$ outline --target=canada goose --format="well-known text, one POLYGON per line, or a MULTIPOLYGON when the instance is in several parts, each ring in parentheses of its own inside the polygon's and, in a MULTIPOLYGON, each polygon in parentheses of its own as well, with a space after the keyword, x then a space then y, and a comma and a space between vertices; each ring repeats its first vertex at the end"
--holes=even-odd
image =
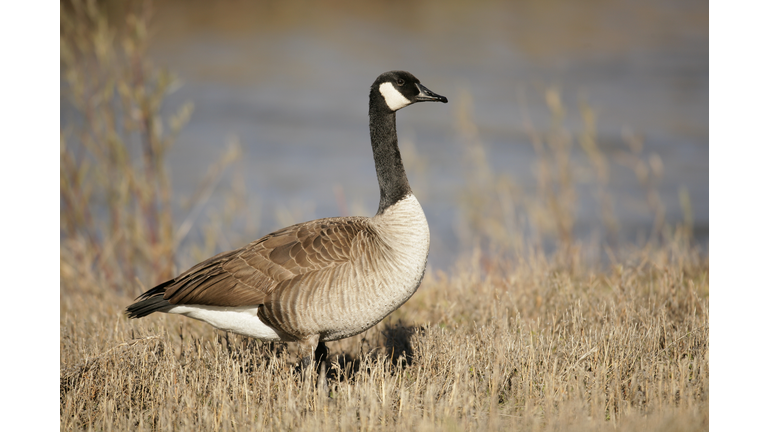
POLYGON ((323 343, 356 335, 372 327, 408 300, 419 287, 425 271, 430 240, 428 224, 422 209, 410 188, 398 148, 395 115, 396 111, 413 103, 427 101, 447 102, 447 98, 434 93, 421 84, 417 78, 405 71, 392 71, 380 75, 371 86, 369 97, 369 128, 380 192, 379 209, 373 217, 334 217, 305 222, 276 231, 239 249, 219 254, 194 266, 182 274, 143 293, 125 310, 128 318, 140 318, 155 312, 179 314, 206 322, 216 328, 267 341, 297 341, 304 366, 312 361, 313 352, 326 348, 323 343))

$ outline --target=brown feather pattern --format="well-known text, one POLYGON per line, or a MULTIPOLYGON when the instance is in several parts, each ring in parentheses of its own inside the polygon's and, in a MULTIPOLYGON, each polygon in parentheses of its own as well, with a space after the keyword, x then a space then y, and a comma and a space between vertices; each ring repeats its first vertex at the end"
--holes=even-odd
POLYGON ((322 219, 281 229, 249 244, 240 249, 220 254, 198 264, 171 281, 166 287, 164 298, 174 305, 188 304, 218 306, 267 305, 266 322, 282 323, 286 321, 290 328, 298 329, 299 324, 285 320, 293 311, 283 313, 282 306, 269 307, 280 303, 292 308, 311 294, 310 290, 328 290, 334 279, 333 268, 357 258, 362 250, 359 243, 368 243, 375 234, 368 218, 360 217, 322 219), (329 272, 332 276, 330 280, 318 279, 319 274, 329 272), (315 286, 315 281, 325 282, 320 286, 315 286))

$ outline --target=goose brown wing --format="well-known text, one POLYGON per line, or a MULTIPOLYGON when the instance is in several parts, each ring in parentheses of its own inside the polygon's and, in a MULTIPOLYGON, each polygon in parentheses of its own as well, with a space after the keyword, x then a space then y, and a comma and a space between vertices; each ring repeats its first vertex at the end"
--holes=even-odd
POLYGON ((165 287, 164 298, 172 304, 192 304, 218 306, 239 306, 263 304, 267 296, 282 282, 310 273, 328 269, 354 259, 359 249, 353 246, 371 234, 368 219, 363 217, 321 219, 291 226, 272 233, 240 249, 220 254, 198 264, 172 280, 160 285, 165 287))

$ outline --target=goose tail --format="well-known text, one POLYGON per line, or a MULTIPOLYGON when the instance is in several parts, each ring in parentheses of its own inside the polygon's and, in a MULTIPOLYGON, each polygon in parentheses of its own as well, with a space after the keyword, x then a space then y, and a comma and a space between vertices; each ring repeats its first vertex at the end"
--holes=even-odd
POLYGON ((165 312, 173 306, 164 297, 167 286, 174 280, 170 280, 153 288, 142 294, 136 299, 137 301, 127 307, 125 313, 128 318, 134 319, 143 317, 155 312, 165 312))

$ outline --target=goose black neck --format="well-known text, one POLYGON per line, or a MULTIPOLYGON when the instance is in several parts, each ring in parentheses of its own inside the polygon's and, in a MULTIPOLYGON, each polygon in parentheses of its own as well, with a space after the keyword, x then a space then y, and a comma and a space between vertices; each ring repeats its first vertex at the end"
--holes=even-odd
POLYGON ((369 122, 371 142, 380 191, 380 202, 377 214, 380 214, 390 206, 411 193, 411 191, 403 165, 398 145, 396 126, 395 113, 388 109, 378 106, 372 98, 369 113, 369 122))

